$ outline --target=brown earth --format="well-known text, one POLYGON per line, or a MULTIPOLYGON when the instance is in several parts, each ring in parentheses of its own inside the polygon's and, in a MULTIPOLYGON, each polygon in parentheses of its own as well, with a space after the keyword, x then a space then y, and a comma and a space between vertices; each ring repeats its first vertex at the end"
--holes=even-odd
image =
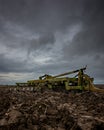
POLYGON ((4 88, 0 88, 0 130, 104 130, 104 94, 99 93, 87 92, 79 93, 75 94, 69 93, 59 92, 47 91, 40 93, 42 92, 23 91, 11 90, 4 88))

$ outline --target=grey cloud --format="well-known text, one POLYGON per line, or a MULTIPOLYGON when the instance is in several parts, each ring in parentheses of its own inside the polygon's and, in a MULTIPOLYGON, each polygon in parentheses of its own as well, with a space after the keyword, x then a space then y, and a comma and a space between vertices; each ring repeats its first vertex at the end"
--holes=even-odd
POLYGON ((1 14, 4 18, 4 20, 8 20, 24 26, 32 30, 34 30, 37 32, 49 32, 58 30, 67 28, 67 26, 71 26, 70 25, 79 21, 83 10, 82 5, 83 7, 83 0, 80 0, 79 2, 76 0, 75 1, 71 0, 67 1, 59 0, 54 1, 50 0, 42 0, 44 1, 36 0, 29 0, 31 1, 25 0, 26 1, 22 0, 15 1, 17 0, 3 1, 1 0, 0 2, 1 8, 0 12, 2 12, 2 14, 1 14))
POLYGON ((103 53, 104 49, 104 36, 103 38, 104 31, 102 27, 102 26, 93 25, 95 26, 95 28, 91 27, 92 28, 87 28, 84 30, 83 30, 76 35, 72 41, 72 42, 67 45, 64 49, 65 50, 70 54, 73 55, 87 55, 85 54, 90 55, 94 55, 98 53, 99 55, 99 53, 103 53), (100 27, 100 31, 99 29, 100 27))
POLYGON ((18 28, 14 26, 16 25, 14 23, 12 26, 12 22, 10 25, 8 24, 7 23, 6 28, 4 24, 4 28, 3 30, 5 31, 1 32, 1 42, 0 44, 4 44, 5 42, 5 46, 10 49, 16 49, 16 48, 21 50, 22 49, 26 49, 24 50, 29 52, 28 53, 35 51, 37 49, 50 49, 52 44, 54 44, 55 40, 54 34, 52 33, 48 33, 50 32, 41 34, 39 33, 37 34, 33 32, 28 33, 30 34, 23 32, 26 30, 21 29, 15 30, 18 28), (7 25, 11 26, 9 28, 7 25), (37 37, 35 36, 36 34, 37 36, 37 37))
POLYGON ((28 72, 32 70, 29 70, 29 69, 26 63, 28 62, 24 61, 21 62, 16 59, 11 59, 6 57, 5 54, 0 54, 0 72, 8 73, 11 72, 28 72))
POLYGON ((55 38, 53 34, 48 34, 40 36, 38 39, 33 39, 29 42, 31 43, 27 43, 28 47, 28 53, 34 52, 37 48, 38 49, 41 51, 42 50, 47 50, 51 49, 55 42, 55 38))
MULTIPOLYGON (((75 55, 89 55, 89 56, 91 55, 102 54, 104 50, 104 28, 103 30, 104 23, 103 25, 104 21, 104 11, 103 7, 104 3, 102 0, 99 1, 97 0, 93 1, 88 1, 84 2, 86 3, 85 7, 83 11, 83 15, 81 19, 82 21, 82 29, 73 39, 64 49, 65 50, 69 53, 69 54, 74 56, 75 55)), ((66 54, 67 56, 67 53, 66 54)))

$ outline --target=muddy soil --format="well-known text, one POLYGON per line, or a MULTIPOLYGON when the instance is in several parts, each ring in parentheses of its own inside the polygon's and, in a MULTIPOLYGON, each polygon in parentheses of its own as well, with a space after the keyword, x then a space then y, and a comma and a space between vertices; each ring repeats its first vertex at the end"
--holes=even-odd
POLYGON ((47 91, 43 92, 23 91, 12 90, 1 88, 0 91, 0 130, 104 130, 104 94, 99 93, 87 92, 79 93, 75 94, 69 93, 59 92, 47 91))

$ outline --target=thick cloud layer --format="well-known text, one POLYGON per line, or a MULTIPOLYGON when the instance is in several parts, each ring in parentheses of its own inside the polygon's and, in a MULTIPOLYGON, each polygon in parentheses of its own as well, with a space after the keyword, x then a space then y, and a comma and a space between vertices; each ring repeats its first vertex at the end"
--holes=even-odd
POLYGON ((76 69, 83 66, 88 65, 88 69, 87 71, 91 76, 95 77, 95 83, 103 83, 104 73, 103 74, 104 54, 104 24, 103 26, 104 20, 104 0, 17 0, 0 0, 0 62, 0 84, 7 84, 14 83, 18 81, 25 81, 29 79, 37 77, 44 73, 53 74, 62 73, 65 71, 69 71, 72 69, 76 69))

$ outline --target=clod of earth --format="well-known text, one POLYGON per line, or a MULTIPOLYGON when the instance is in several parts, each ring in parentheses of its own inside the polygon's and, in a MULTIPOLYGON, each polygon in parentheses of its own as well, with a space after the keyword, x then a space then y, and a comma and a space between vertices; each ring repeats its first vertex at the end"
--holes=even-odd
POLYGON ((40 92, 18 91, 14 91, 14 90, 10 91, 7 89, 1 89, 0 87, 0 130, 103 130, 104 128, 104 95, 96 93, 90 92, 79 93, 75 95, 70 94, 63 93, 65 92, 60 92, 46 91, 42 93, 40 92))

